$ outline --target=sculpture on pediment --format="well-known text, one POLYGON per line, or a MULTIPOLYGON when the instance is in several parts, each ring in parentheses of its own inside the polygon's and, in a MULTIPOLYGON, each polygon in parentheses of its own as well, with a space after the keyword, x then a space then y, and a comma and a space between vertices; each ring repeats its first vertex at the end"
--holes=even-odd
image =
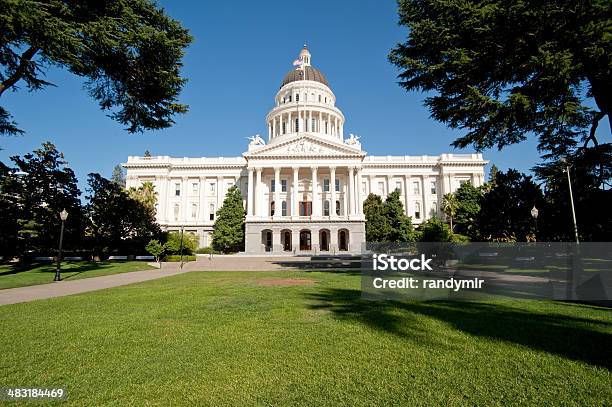
POLYGON ((294 144, 290 144, 287 148, 287 153, 318 153, 322 152, 322 148, 316 144, 308 142, 304 140, 300 140, 300 141, 294 144))
POLYGON ((256 136, 247 137, 247 139, 251 140, 249 144, 249 148, 251 148, 255 146, 261 146, 265 145, 265 142, 262 137, 258 134, 254 135, 256 136))
POLYGON ((353 146, 361 146, 361 144, 359 141, 360 137, 351 133, 350 135, 349 133, 349 138, 345 139, 344 142, 345 144, 353 146))

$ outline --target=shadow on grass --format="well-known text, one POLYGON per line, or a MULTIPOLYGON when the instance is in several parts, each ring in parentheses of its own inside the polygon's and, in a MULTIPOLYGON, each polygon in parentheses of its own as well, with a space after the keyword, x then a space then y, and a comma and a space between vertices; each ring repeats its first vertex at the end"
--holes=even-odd
MULTIPOLYGON (((63 279, 69 279, 87 271, 98 270, 111 267, 115 264, 119 264, 123 262, 116 262, 112 264, 103 262, 83 261, 77 262, 62 262, 62 272, 69 273, 74 273, 68 276, 63 279)), ((0 277, 3 276, 16 274, 24 272, 45 273, 55 273, 56 267, 56 263, 29 263, 31 264, 14 265, 8 270, 0 273, 0 277), (31 271, 38 268, 40 269, 36 271, 31 271)))
MULTIPOLYGON (((350 289, 325 289, 317 293, 309 294, 309 298, 314 301, 310 308, 328 310, 340 318, 357 321, 377 330, 386 332, 406 338, 417 339, 422 338, 422 325, 416 322, 419 315, 433 318, 442 321, 467 334, 517 344, 532 349, 546 352, 612 370, 612 334, 599 331, 610 328, 612 323, 591 319, 559 314, 545 314, 495 303, 441 301, 423 302, 370 301, 361 299, 361 291, 350 289)), ((433 338, 437 337, 437 332, 430 332, 428 336, 433 338)))
POLYGON ((315 271, 334 272, 355 275, 359 275, 361 272, 361 256, 345 255, 316 255, 314 256, 302 258, 298 257, 294 260, 287 260, 275 261, 272 263, 287 268, 298 269, 301 271, 315 271))

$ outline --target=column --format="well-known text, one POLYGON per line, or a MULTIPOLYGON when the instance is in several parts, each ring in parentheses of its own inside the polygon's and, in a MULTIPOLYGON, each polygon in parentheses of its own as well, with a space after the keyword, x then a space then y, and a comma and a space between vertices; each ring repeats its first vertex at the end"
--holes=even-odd
POLYGON ((307 128, 306 130, 310 132, 314 131, 313 130, 312 121, 312 112, 313 111, 309 110, 309 116, 307 128))
POLYGON ((259 167, 255 169, 256 173, 256 179, 254 197, 254 210, 255 216, 261 216, 263 213, 261 206, 261 198, 263 194, 263 190, 261 184, 261 177, 262 169, 263 168, 259 167))
POLYGON ((330 167, 330 189, 331 193, 330 212, 330 217, 334 218, 337 216, 336 213, 336 193, 335 184, 336 186, 335 177, 336 173, 335 175, 336 168, 334 167, 330 167))
POLYGON ((299 216, 298 197, 298 175, 299 167, 292 167, 293 171, 293 184, 292 188, 291 211, 291 215, 295 217, 299 216))
POLYGON ((405 174, 404 178, 404 182, 405 188, 404 186, 405 206, 405 212, 407 216, 412 216, 410 215, 409 206, 409 201, 410 181, 410 176, 405 174))
POLYGON ((157 179, 160 191, 158 201, 159 202, 158 209, 156 216, 158 222, 163 223, 167 223, 167 196, 168 192, 167 188, 168 184, 166 175, 160 175, 157 179))
POLYGON ((181 210, 182 210, 181 214, 181 218, 184 224, 188 219, 188 212, 189 212, 187 207, 188 205, 187 194, 188 196, 188 177, 183 177, 182 179, 181 194, 181 210))
POLYGON ((385 188, 386 196, 390 196, 388 195, 392 192, 391 189, 391 185, 390 181, 391 175, 386 175, 386 184, 385 188))
POLYGON ((319 209, 319 201, 317 173, 317 166, 311 167, 312 181, 312 215, 317 217, 321 215, 319 209))
POLYGON ((341 121, 340 126, 340 139, 343 140, 343 124, 341 121))
POLYGON ((362 204, 362 198, 361 196, 362 192, 361 183, 362 185, 361 174, 361 167, 357 167, 356 182, 356 214, 360 215, 363 213, 362 204))
POLYGON ((254 187, 253 183, 254 179, 253 172, 254 172, 253 168, 248 168, 248 180, 247 201, 247 215, 252 217, 253 213, 253 208, 254 200, 253 202, 254 187))
POLYGON ((422 189, 421 191, 423 204, 423 220, 427 220, 430 216, 430 212, 428 190, 428 185, 427 187, 428 180, 428 176, 423 174, 422 179, 422 189))
POLYGON ((268 131, 269 137, 267 138, 271 139, 272 135, 272 123, 271 125, 272 121, 268 122, 268 131))
POLYGON ((275 167, 274 170, 275 177, 274 178, 274 200, 275 204, 274 219, 279 219, 282 213, 282 208, 280 196, 280 188, 281 190, 280 181, 280 167, 275 167))
POLYGON ((224 180, 223 176, 218 176, 217 179, 217 200, 216 209, 217 211, 222 207, 224 199, 224 189, 223 180, 224 180))
POLYGON ((319 111, 319 116, 316 131, 317 133, 321 133, 322 119, 322 113, 323 112, 319 111))
POLYGON ((206 197, 205 190, 206 178, 204 177, 200 177, 199 180, 199 206, 198 217, 199 223, 204 223, 206 220, 205 215, 206 197))
POLYGON ((348 170, 348 176, 349 180, 348 185, 348 195, 349 195, 348 199, 349 209, 348 214, 349 216, 354 214, 354 167, 349 167, 348 170))

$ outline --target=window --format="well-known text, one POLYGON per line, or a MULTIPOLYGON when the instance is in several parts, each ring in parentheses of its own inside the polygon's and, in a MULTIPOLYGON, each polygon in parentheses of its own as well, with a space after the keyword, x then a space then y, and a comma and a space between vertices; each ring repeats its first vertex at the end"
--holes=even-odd
POLYGON ((312 215, 312 203, 313 202, 303 201, 299 203, 300 216, 308 216, 312 215))
POLYGON ((324 133, 327 134, 328 134, 328 123, 326 120, 325 125, 325 129, 324 133))
POLYGON ((176 222, 179 218, 179 216, 180 208, 178 204, 175 204, 173 209, 174 211, 174 218, 176 222))
POLYGON ((400 191, 401 193, 402 189, 402 185, 401 181, 396 181, 395 189, 400 191))
POLYGON ((288 97, 288 102, 292 102, 292 97, 290 94, 288 97))
POLYGON ((322 98, 320 94, 318 96, 318 102, 320 103, 322 98))
POLYGON ((299 96, 301 95, 297 94, 295 96, 295 101, 298 102, 299 102, 299 96))
POLYGON ((282 122, 282 134, 286 134, 286 122, 282 122))
POLYGON ((367 191, 367 187, 365 182, 362 182, 362 194, 364 194, 365 195, 367 191))
POLYGON ((335 188, 336 192, 339 192, 340 190, 340 181, 339 179, 335 179, 335 188))
POLYGON ((212 181, 209 185, 209 190, 211 194, 214 194, 215 192, 215 183, 213 182, 212 181))
POLYGON ((276 188, 275 186, 276 182, 275 184, 275 180, 274 178, 271 182, 270 188, 271 192, 275 192, 276 188))
POLYGON ((324 100, 325 102, 326 104, 327 102, 327 98, 326 96, 324 100))
POLYGON ((421 206, 419 202, 416 202, 415 205, 415 219, 420 219, 421 215, 421 206))
POLYGON ((295 132, 299 132, 299 118, 296 118, 295 121, 295 132))
POLYGON ((198 183, 194 183, 196 182, 192 183, 192 194, 197 195, 198 193, 198 183))
POLYGON ((340 202, 338 199, 336 202, 336 215, 340 216, 340 202))
POLYGON ((286 201, 282 201, 281 208, 282 212, 281 213, 282 216, 287 216, 287 203, 286 201))
POLYGON ((282 179, 281 182, 281 192, 287 192, 287 181, 286 179, 282 179))
POLYGON ((431 181, 431 194, 437 194, 437 185, 436 181, 431 181))
POLYGON ((175 196, 180 196, 180 183, 175 183, 175 196))
POLYGON ((413 184, 413 194, 420 194, 420 185, 418 181, 414 181, 413 184))
POLYGON ((214 204, 210 204, 210 207, 209 220, 213 221, 215 218, 215 206, 214 204))
POLYGON ((270 204, 270 216, 274 216, 275 210, 275 203, 273 200, 270 204))
POLYGON ((328 200, 325 200, 324 202, 323 215, 325 216, 329 216, 330 214, 330 204, 328 200))
POLYGON ((197 217, 197 204, 193 203, 191 207, 191 217, 192 219, 196 219, 197 217))
POLYGON ((380 195, 384 195, 384 182, 378 182, 378 191, 380 195))
POLYGON ((326 177, 323 181, 323 192, 329 192, 330 190, 330 180, 327 178, 326 177))

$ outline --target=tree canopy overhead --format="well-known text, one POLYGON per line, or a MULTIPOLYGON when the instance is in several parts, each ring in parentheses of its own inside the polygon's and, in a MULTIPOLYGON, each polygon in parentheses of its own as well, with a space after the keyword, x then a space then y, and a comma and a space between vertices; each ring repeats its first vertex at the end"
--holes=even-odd
MULTIPOLYGON (((475 1, 453 0, 399 0, 400 24, 409 28, 408 40, 392 50, 389 58, 400 70, 400 85, 408 90, 432 91, 436 94, 424 100, 433 118, 455 128, 467 130, 466 134, 452 143, 456 147, 472 146, 479 150, 491 147, 499 148, 522 141, 531 133, 538 137, 540 150, 546 153, 545 158, 553 158, 573 152, 578 147, 600 148, 595 132, 600 121, 606 117, 610 120, 612 105, 611 73, 612 69, 612 22, 610 18, 612 5, 609 0, 516 1, 494 0, 475 1), (592 109, 585 101, 591 97, 596 107, 592 109)), ((609 148, 603 147, 602 155, 610 155, 609 148)))
MULTIPOLYGON (((0 0, 0 98, 10 89, 15 91, 21 82, 29 90, 39 90, 51 84, 44 79, 46 70, 51 66, 60 67, 86 79, 85 87, 89 93, 110 116, 132 132, 169 127, 174 123, 174 114, 187 112, 187 106, 178 102, 178 96, 186 80, 180 76, 181 61, 186 47, 191 43, 192 38, 179 22, 168 17, 162 9, 150 0, 97 0, 75 1, 53 0, 40 1, 26 0, 0 0)), ((17 134, 22 133, 8 111, 0 106, 0 134, 17 134)))

